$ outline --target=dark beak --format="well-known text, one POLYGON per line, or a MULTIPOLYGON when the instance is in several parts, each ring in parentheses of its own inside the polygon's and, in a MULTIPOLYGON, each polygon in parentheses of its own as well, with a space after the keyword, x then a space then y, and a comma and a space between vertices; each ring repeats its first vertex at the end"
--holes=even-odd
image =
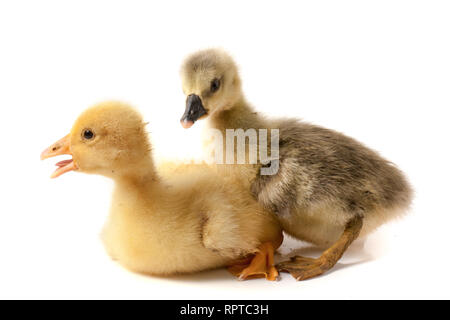
POLYGON ((185 128, 190 128, 198 119, 207 114, 207 109, 206 111, 203 105, 201 99, 198 95, 192 94, 187 97, 186 104, 186 108, 184 113, 181 119, 180 118, 181 125, 185 128))

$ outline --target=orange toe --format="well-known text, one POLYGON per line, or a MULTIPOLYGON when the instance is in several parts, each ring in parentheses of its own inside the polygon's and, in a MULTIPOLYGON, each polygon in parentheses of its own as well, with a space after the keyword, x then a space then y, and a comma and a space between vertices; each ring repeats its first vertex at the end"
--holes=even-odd
POLYGON ((266 278, 267 280, 274 281, 278 279, 279 274, 274 265, 274 248, 271 242, 267 242, 260 245, 257 252, 254 256, 237 262, 228 268, 229 272, 236 276, 241 280, 245 280, 259 278, 266 278))

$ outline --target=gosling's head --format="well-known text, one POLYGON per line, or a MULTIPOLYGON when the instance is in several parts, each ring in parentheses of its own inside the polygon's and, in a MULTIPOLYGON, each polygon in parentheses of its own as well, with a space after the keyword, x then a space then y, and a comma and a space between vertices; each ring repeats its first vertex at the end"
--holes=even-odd
POLYGON ((68 135, 58 141, 43 151, 40 159, 44 159, 60 155, 71 155, 72 159, 62 161, 57 163, 58 167, 51 177, 55 178, 67 172, 74 170, 82 172, 100 174, 112 177, 123 176, 134 172, 138 174, 145 167, 144 163, 148 163, 150 154, 150 146, 142 118, 138 112, 126 104, 118 102, 104 102, 88 109, 79 116, 68 135))
POLYGON ((185 111, 180 121, 184 128, 189 128, 199 119, 209 116, 231 108, 242 98, 241 85, 237 67, 232 58, 225 51, 218 49, 207 49, 195 53, 187 57, 181 68, 181 75, 183 92, 186 96, 186 106, 185 111))

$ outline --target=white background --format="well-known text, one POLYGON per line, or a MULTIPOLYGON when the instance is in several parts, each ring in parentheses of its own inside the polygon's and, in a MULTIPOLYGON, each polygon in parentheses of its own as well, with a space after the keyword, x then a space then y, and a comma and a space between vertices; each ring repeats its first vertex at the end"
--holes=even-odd
MULTIPOLYGON (((152 3, 147 1, 1 1, 0 6, 0 131, 1 135, 0 180, 0 298, 203 298, 241 299, 386 298, 449 298, 449 190, 448 111, 450 104, 450 4, 446 1, 186 1, 152 3), (71 173, 55 180, 48 179, 56 159, 39 162, 40 151, 65 135, 80 112, 90 105, 105 99, 121 99, 141 109, 149 125, 157 158, 191 158, 200 154, 200 123, 186 132, 178 123, 185 106, 178 73, 182 59, 190 52, 212 46, 221 46, 230 52, 239 63, 247 99, 259 110, 271 115, 289 115, 344 132, 377 150, 406 172, 416 191, 413 208, 405 219, 381 228, 364 242, 355 243, 332 272, 311 281, 295 282, 287 273, 277 284, 259 280, 239 282, 222 270, 171 278, 157 278, 133 274, 109 259, 100 242, 99 233, 107 215, 112 183, 103 177, 71 173)), ((311 256, 320 252, 291 241, 283 247, 283 252, 302 246, 298 252, 311 256)))

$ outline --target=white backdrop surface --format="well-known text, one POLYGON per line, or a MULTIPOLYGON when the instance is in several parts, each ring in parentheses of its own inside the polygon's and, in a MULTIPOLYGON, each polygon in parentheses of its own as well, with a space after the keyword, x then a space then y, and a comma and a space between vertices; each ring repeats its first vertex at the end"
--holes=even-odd
MULTIPOLYGON (((448 252, 450 216, 448 189, 450 81, 450 4, 445 1, 166 1, 157 3, 146 1, 1 1, 0 6, 0 128, 1 137, 0 178, 0 298, 23 298, 264 299, 366 298, 448 298, 450 259, 448 252), (227 49, 239 62, 246 98, 260 111, 273 116, 293 116, 346 133, 380 152, 406 172, 416 191, 413 208, 406 218, 381 228, 364 242, 354 244, 335 269, 327 275, 304 282, 296 282, 287 274, 277 283, 258 280, 239 282, 223 270, 170 278, 159 278, 133 274, 109 259, 100 242, 99 233, 107 215, 112 183, 103 177, 71 173, 55 180, 48 179, 55 161, 39 162, 39 155, 43 148, 66 134, 79 113, 92 104, 107 99, 124 100, 137 107, 148 121, 157 159, 187 159, 199 156, 201 123, 186 131, 178 123, 185 106, 178 72, 183 57, 194 50, 217 46, 227 49)), ((303 254, 317 255, 320 251, 289 239, 283 247, 284 254, 294 249, 303 254)))

